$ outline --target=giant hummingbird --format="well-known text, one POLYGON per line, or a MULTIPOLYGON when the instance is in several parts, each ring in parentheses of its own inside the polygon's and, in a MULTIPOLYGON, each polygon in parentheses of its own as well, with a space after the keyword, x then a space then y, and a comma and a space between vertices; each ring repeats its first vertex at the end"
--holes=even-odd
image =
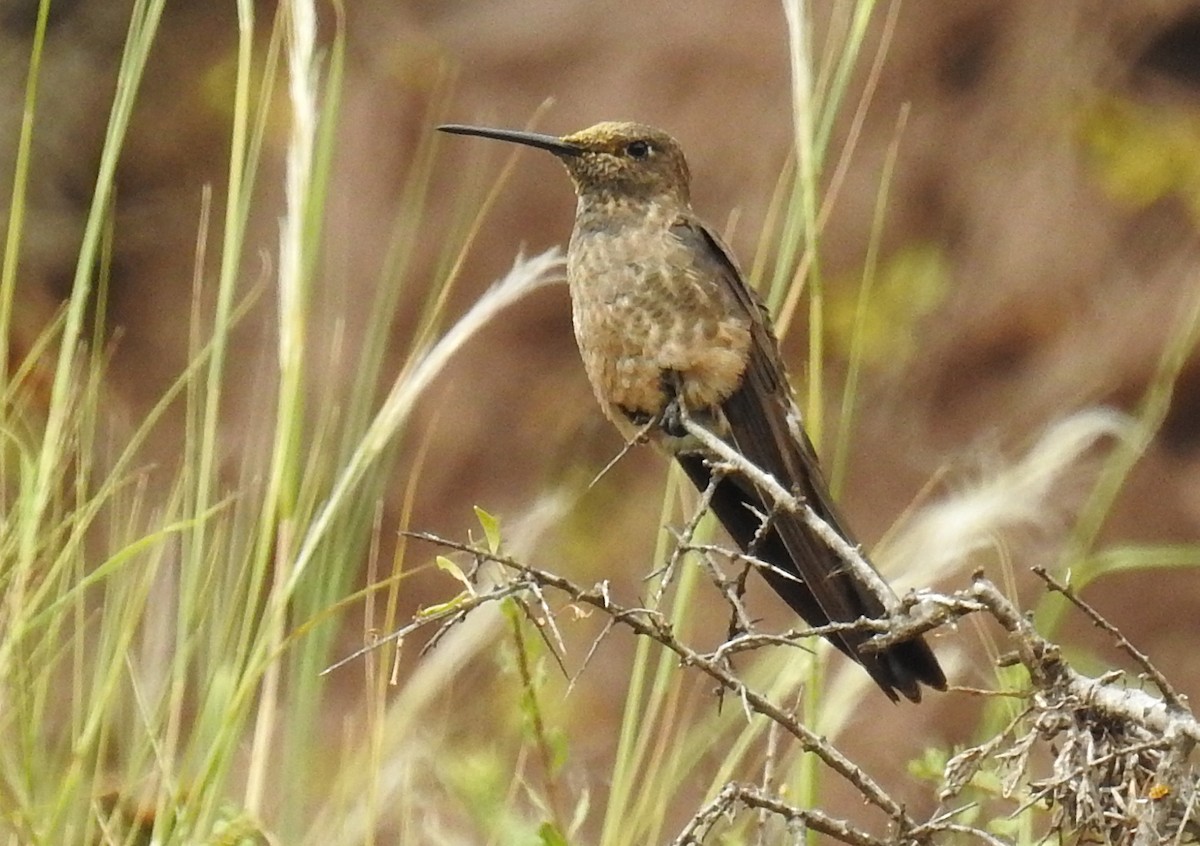
MULTIPOLYGON (((630 441, 647 436, 675 458, 695 486, 704 492, 712 485, 710 507, 741 550, 767 565, 759 568, 768 583, 798 615, 814 626, 885 617, 895 599, 879 579, 866 579, 796 511, 783 508, 747 474, 718 467, 715 457, 681 427, 681 413, 696 421, 777 482, 850 544, 854 543, 834 505, 790 388, 767 308, 745 281, 728 247, 691 210, 689 169, 679 144, 663 131, 637 123, 605 122, 564 137, 459 125, 440 126, 444 132, 503 140, 547 150, 560 159, 571 176, 579 202, 566 262, 575 334, 587 375, 602 409, 630 441)), ((865 629, 847 628, 828 636, 836 647, 862 665, 887 696, 920 701, 920 683, 944 690, 947 679, 927 643, 917 637, 878 651, 863 647, 873 634, 865 629)))

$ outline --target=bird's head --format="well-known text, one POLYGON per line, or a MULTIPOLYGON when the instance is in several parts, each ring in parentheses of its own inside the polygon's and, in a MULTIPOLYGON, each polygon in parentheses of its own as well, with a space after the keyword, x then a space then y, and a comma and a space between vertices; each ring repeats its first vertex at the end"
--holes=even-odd
POLYGON ((633 199, 670 199, 683 204, 689 203, 690 177, 686 161, 678 142, 665 132, 643 124, 627 122, 602 122, 586 129, 561 137, 525 132, 456 125, 443 125, 438 128, 443 132, 492 138, 544 149, 556 155, 569 171, 580 197, 601 196, 633 199))

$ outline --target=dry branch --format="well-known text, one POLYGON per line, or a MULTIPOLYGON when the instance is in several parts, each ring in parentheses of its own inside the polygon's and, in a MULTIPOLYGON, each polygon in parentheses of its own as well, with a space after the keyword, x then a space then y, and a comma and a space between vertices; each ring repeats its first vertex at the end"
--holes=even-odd
MULTIPOLYGON (((978 572, 967 589, 946 595, 928 594, 904 599, 889 618, 776 633, 759 631, 741 606, 738 580, 724 576, 715 559, 757 565, 750 556, 691 541, 699 521, 692 519, 678 534, 676 547, 661 575, 667 582, 688 550, 703 556, 709 574, 734 612, 729 639, 712 651, 697 650, 679 638, 665 615, 653 608, 622 604, 605 582, 589 587, 486 548, 420 532, 407 535, 473 557, 477 578, 482 562, 500 564, 498 580, 418 617, 391 637, 400 637, 426 626, 436 626, 434 640, 483 604, 524 595, 538 607, 535 624, 554 626, 552 595, 558 593, 570 604, 595 608, 607 618, 606 631, 621 625, 675 653, 681 665, 702 671, 749 713, 764 717, 853 787, 890 822, 883 836, 813 809, 798 808, 766 788, 732 782, 698 810, 673 844, 699 844, 725 819, 741 810, 775 818, 791 829, 808 829, 852 846, 897 846, 971 837, 993 846, 1007 842, 992 832, 959 822, 954 812, 942 812, 925 821, 918 820, 876 780, 791 712, 747 685, 729 662, 732 654, 779 645, 795 647, 802 638, 852 628, 874 632, 877 648, 977 613, 987 614, 1007 633, 1017 660, 1027 670, 1031 689, 1015 694, 1027 699, 1027 708, 994 739, 956 755, 946 766, 942 802, 959 795, 985 767, 1002 772, 1002 798, 1022 797, 1015 814, 1046 802, 1053 810, 1047 830, 1094 837, 1118 846, 1146 846, 1195 838, 1197 775, 1189 759, 1200 734, 1200 725, 1160 673, 1130 645, 1124 646, 1164 694, 1161 698, 1126 684, 1119 672, 1094 679, 1078 673, 1063 659, 1060 648, 1038 634, 1030 620, 990 581, 978 572), (1049 750, 1054 762, 1049 774, 1035 778, 1031 757, 1037 749, 1049 750)), ((1101 619, 1066 586, 1045 578, 1097 621, 1101 619)), ((544 634, 558 656, 562 641, 555 628, 544 634)), ((844 558, 854 559, 858 552, 847 548, 844 558)))

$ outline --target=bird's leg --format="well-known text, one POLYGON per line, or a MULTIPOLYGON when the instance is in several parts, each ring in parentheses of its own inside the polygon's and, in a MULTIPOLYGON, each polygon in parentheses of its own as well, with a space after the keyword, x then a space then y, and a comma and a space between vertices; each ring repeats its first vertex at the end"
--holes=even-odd
POLYGON ((659 425, 665 433, 674 438, 683 438, 687 433, 688 412, 684 402, 683 383, 682 374, 676 370, 663 370, 660 377, 661 387, 664 395, 667 399, 659 416, 659 425))

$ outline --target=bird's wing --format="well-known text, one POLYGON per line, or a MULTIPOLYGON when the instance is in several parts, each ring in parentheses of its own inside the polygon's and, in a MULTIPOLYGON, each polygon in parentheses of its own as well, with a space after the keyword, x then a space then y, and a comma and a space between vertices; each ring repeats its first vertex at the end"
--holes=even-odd
MULTIPOLYGON (((855 542, 840 517, 829 492, 812 445, 803 430, 766 307, 744 281, 732 257, 719 238, 698 220, 684 217, 671 230, 687 244, 696 261, 710 265, 697 270, 720 278, 738 307, 750 318, 751 351, 741 385, 722 405, 734 448, 808 506, 852 546, 855 542)), ((764 560, 796 579, 764 573, 774 590, 811 624, 854 621, 861 617, 885 617, 886 605, 873 586, 857 576, 799 514, 778 511, 773 517, 773 534, 764 539, 759 557, 775 552, 764 560)), ((907 642, 885 653, 865 653, 858 648, 870 634, 849 632, 832 639, 839 648, 860 662, 891 697, 895 688, 912 699, 919 698, 918 680, 944 688, 945 677, 924 641, 907 642)), ((765 513, 773 512, 770 497, 740 477, 735 483, 748 502, 739 503, 742 511, 752 504, 765 513)), ((729 522, 739 522, 735 506, 726 506, 727 515, 717 514, 738 543, 744 543, 746 517, 736 529, 729 522)))

